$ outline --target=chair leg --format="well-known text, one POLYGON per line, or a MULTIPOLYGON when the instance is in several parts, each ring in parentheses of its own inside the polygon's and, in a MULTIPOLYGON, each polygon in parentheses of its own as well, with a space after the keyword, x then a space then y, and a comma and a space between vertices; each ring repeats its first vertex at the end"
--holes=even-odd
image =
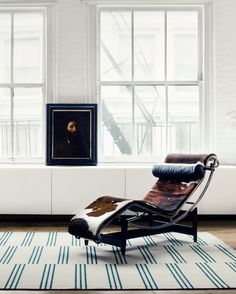
POLYGON ((126 248, 126 241, 122 244, 121 248, 121 252, 123 256, 125 256, 126 248))
POLYGON ((121 252, 123 256, 125 256, 126 248, 126 242, 127 232, 128 226, 128 222, 125 218, 121 220, 121 227, 122 239, 121 252))
POLYGON ((148 213, 148 223, 150 227, 153 225, 153 214, 152 213, 148 213))
POLYGON ((192 220, 193 234, 194 242, 197 242, 197 206, 192 212, 192 220))

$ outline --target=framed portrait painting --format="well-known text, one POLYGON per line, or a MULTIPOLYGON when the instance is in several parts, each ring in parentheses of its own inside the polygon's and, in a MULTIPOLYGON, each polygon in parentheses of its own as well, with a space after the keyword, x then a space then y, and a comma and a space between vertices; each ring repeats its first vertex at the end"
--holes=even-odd
POLYGON ((47 148, 46 161, 47 165, 97 165, 97 104, 47 104, 47 148))

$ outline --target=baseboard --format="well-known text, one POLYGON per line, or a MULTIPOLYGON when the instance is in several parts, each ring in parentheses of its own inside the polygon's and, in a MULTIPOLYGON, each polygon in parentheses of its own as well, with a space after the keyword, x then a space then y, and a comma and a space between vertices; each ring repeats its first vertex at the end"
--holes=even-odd
POLYGON ((202 214, 198 215, 198 219, 201 220, 236 220, 236 214, 209 214, 211 215, 204 214, 200 215, 202 214))
MULTIPOLYGON (((15 222, 23 222, 27 221, 32 223, 43 222, 67 222, 74 216, 72 215, 52 215, 26 214, 3 214, 1 215, 0 216, 0 222, 6 222, 4 223, 15 222)), ((230 214, 216 214, 206 215, 208 214, 200 215, 202 214, 198 215, 198 221, 202 221, 209 220, 209 221, 214 220, 236 220, 236 215, 230 214)))
POLYGON ((27 215, 21 214, 3 214, 5 215, 0 215, 0 223, 1 221, 6 222, 23 222, 27 221, 35 223, 36 222, 66 222, 70 220, 73 216, 74 215, 48 215, 42 214, 44 215, 34 214, 25 214, 27 215))

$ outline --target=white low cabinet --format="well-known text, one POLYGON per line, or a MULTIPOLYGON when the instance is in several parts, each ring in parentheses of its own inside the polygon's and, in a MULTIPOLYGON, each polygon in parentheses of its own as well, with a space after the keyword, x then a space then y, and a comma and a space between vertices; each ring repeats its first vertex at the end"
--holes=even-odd
POLYGON ((136 168, 126 168, 126 198, 131 199, 137 199, 142 200, 154 185, 156 183, 157 179, 157 178, 152 175, 152 167, 140 167, 136 168))
MULTIPOLYGON (((12 166, 10 167, 0 166, 0 214, 46 214, 51 215, 75 214, 97 198, 101 196, 108 195, 133 199, 143 199, 157 179, 152 174, 152 166, 119 166, 107 167, 103 165, 99 166, 78 166, 74 167, 56 166, 24 166, 20 167, 12 166)), ((236 215, 236 168, 232 166, 220 166, 216 170, 209 188, 204 197, 199 204, 199 214, 221 214, 236 215)), ((199 195, 201 189, 198 190, 195 196, 199 195)))
POLYGON ((236 168, 229 166, 219 166, 215 171, 212 180, 208 189, 202 200, 200 201, 199 206, 199 214, 215 214, 236 215, 236 168))
POLYGON ((0 214, 51 214, 51 170, 46 168, 17 168, 0 168, 0 204, 0 214))
POLYGON ((99 197, 106 195, 125 197, 125 173, 124 169, 116 168, 102 168, 98 167, 68 167, 52 168, 52 214, 75 214, 99 197))

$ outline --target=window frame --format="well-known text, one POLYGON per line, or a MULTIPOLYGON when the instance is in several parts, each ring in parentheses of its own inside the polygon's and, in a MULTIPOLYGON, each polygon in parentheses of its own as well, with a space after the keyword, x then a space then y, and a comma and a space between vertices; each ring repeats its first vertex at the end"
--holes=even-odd
POLYGON ((11 76, 10 83, 0 83, 0 88, 8 88, 10 91, 10 106, 11 110, 10 119, 10 126, 11 131, 10 138, 10 157, 0 159, 0 163, 43 163, 45 160, 45 144, 46 140, 45 127, 45 119, 46 115, 45 106, 46 102, 55 102, 55 56, 54 52, 55 42, 55 30, 54 23, 55 15, 54 6, 55 2, 44 4, 39 4, 28 5, 23 4, 19 5, 19 0, 15 6, 14 3, 10 6, 5 3, 0 4, 0 13, 9 13, 11 17, 11 76), (14 14, 21 13, 36 13, 37 11, 43 14, 43 33, 42 37, 43 41, 42 56, 43 58, 42 63, 42 83, 14 83, 13 79, 14 63, 13 65, 14 43, 14 26, 13 22, 14 14), (19 88, 38 88, 42 90, 42 110, 41 125, 42 129, 41 142, 42 153, 40 157, 36 158, 14 158, 14 133, 13 129, 14 93, 14 89, 19 88))
MULTIPOLYGON (((206 122, 210 123, 211 121, 206 113, 206 109, 209 109, 211 100, 210 98, 207 103, 204 98, 206 94, 209 94, 207 83, 209 83, 209 79, 207 75, 210 71, 210 67, 206 60, 205 47, 208 42, 207 40, 205 22, 210 10, 203 5, 198 4, 192 5, 180 5, 177 4, 173 5, 160 5, 124 6, 102 5, 97 5, 97 50, 96 54, 97 58, 97 99, 99 106, 99 119, 98 123, 99 125, 100 153, 99 162, 111 162, 115 163, 122 162, 141 162, 139 163, 162 161, 164 157, 160 156, 142 156, 132 155, 128 156, 124 155, 118 156, 105 156, 102 152, 102 141, 101 130, 102 126, 101 105, 101 87, 104 85, 127 85, 131 86, 133 91, 135 85, 139 85, 143 86, 148 85, 158 86, 160 85, 165 87, 166 95, 168 86, 173 85, 185 85, 198 86, 199 90, 199 132, 198 136, 200 144, 199 145, 199 152, 202 152, 207 149, 205 144, 211 142, 212 138, 206 140, 206 135, 210 133, 209 131, 205 131, 206 122), (165 81, 134 81, 133 75, 131 81, 121 81, 117 82, 107 81, 101 81, 100 72, 100 57, 101 47, 100 43, 101 37, 101 11, 131 11, 132 15, 133 15, 134 11, 164 11, 165 15, 165 63, 165 81), (167 29, 166 17, 167 11, 197 11, 198 15, 198 79, 191 81, 167 81, 167 32, 166 27, 167 29)), ((166 145, 169 149, 168 140, 168 128, 166 128, 166 145)), ((166 96, 167 112, 168 115, 168 96, 166 96)), ((132 48, 132 57, 133 59, 134 48, 132 48)), ((132 27, 133 25, 133 16, 132 17, 132 27)), ((167 154, 170 150, 166 150, 167 154)), ((166 120, 168 123, 168 116, 166 120)))

